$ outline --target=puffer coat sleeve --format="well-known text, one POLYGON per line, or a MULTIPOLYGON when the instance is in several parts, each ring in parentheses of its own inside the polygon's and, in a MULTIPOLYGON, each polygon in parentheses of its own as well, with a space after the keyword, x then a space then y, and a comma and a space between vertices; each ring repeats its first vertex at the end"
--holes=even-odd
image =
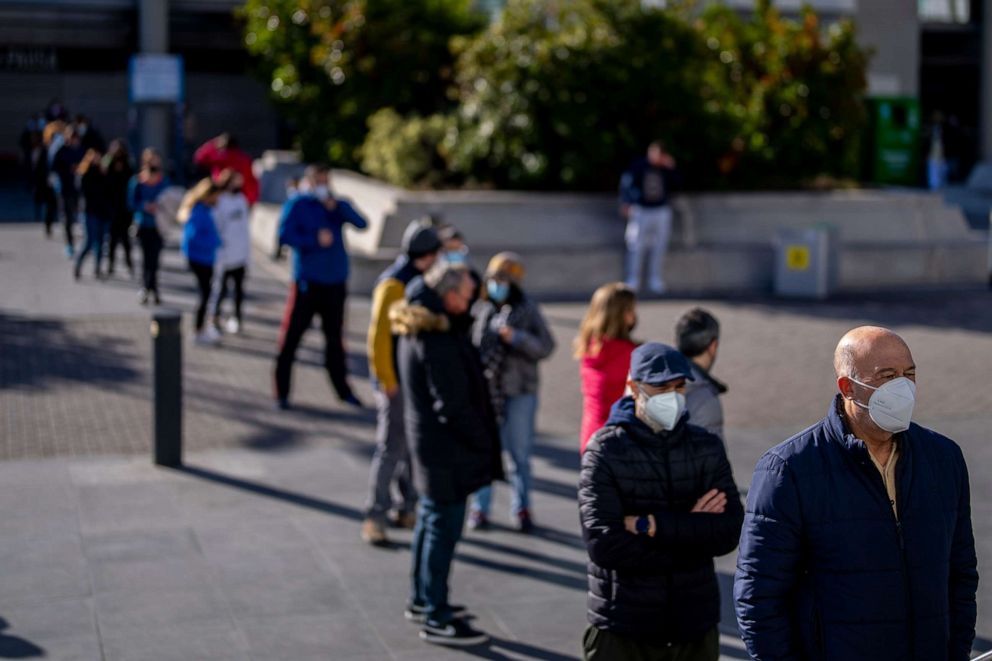
POLYGON ((801 515, 798 496, 793 477, 786 464, 773 454, 766 454, 756 466, 748 498, 738 557, 734 594, 739 627, 751 659, 755 661, 798 661, 800 657, 795 643, 792 622, 791 594, 798 580, 801 562, 801 515))

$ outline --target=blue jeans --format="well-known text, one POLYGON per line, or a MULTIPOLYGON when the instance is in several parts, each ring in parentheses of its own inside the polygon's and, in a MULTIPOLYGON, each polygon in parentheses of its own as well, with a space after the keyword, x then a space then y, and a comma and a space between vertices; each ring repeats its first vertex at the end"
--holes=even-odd
POLYGON ((428 620, 433 623, 443 624, 453 619, 448 599, 448 581, 456 545, 461 536, 467 506, 463 501, 450 504, 439 504, 428 498, 422 496, 419 501, 417 523, 413 534, 412 551, 412 603, 426 607, 428 620))
POLYGON ((103 246, 105 238, 109 229, 109 220, 103 218, 90 213, 85 213, 86 227, 86 243, 84 248, 79 254, 76 261, 76 275, 81 270, 84 258, 92 251, 95 251, 95 271, 99 274, 103 253, 103 246))
MULTIPOLYGON (((529 497, 532 479, 531 474, 530 459, 534 443, 538 398, 536 394, 524 394, 506 398, 505 404, 505 416, 500 432, 503 450, 507 451, 511 459, 509 480, 512 488, 511 512, 514 517, 530 508, 529 497)), ((485 486, 473 495, 472 509, 488 516, 491 508, 492 486, 485 486)))

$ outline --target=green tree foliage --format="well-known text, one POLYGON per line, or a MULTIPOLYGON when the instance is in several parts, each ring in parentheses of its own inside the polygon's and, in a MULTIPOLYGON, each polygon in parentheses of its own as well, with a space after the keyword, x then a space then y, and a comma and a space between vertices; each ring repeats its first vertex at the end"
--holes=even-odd
POLYGON ((718 3, 694 13, 692 0, 670 0, 665 8, 637 0, 510 0, 498 18, 483 29, 468 0, 248 0, 245 7, 246 43, 259 60, 276 96, 296 125, 305 157, 326 158, 405 186, 471 185, 540 189, 611 189, 625 166, 654 138, 665 139, 691 185, 699 188, 797 186, 824 175, 834 179, 858 176, 861 136, 866 122, 862 99, 869 53, 856 44, 854 26, 846 21, 823 27, 809 8, 796 20, 782 18, 769 0, 761 0, 748 18, 718 3))
POLYGON ((434 187, 454 183, 448 168, 450 153, 449 145, 457 136, 452 115, 439 114, 423 117, 412 115, 405 118, 391 108, 385 108, 372 115, 368 120, 369 134, 360 152, 362 170, 374 177, 405 187, 434 187))
POLYGON ((500 20, 478 38, 455 45, 459 53, 457 68, 460 134, 452 146, 452 169, 498 185, 529 188, 607 188, 615 186, 618 172, 654 138, 664 137, 676 152, 720 143, 726 128, 719 113, 707 112, 700 91, 702 70, 696 64, 708 55, 693 28, 676 12, 647 8, 637 0, 510 0, 500 20))
POLYGON ((472 34, 483 27, 485 18, 473 11, 471 0, 247 0, 239 13, 245 24, 245 45, 256 58, 263 76, 270 82, 272 94, 298 133, 299 147, 307 160, 328 160, 345 167, 358 165, 358 149, 367 135, 367 118, 381 108, 390 107, 401 113, 429 114, 448 109, 447 90, 451 82, 453 58, 449 45, 451 37, 472 34))
POLYGON ((710 54, 704 76, 706 89, 714 91, 707 101, 709 110, 723 113, 734 126, 736 134, 718 158, 716 180, 735 186, 762 186, 791 185, 823 175, 835 177, 857 177, 861 152, 860 137, 867 122, 862 99, 866 86, 865 73, 869 53, 856 44, 854 25, 847 20, 823 29, 811 8, 805 8, 799 21, 785 20, 768 0, 760 1, 750 20, 723 6, 713 5, 694 23, 710 54))

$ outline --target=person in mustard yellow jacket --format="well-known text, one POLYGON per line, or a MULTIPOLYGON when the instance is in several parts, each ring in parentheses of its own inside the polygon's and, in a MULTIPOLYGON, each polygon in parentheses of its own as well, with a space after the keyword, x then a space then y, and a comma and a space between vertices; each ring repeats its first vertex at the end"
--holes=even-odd
POLYGON ((366 517, 361 530, 362 540, 373 545, 384 545, 388 543, 386 532, 387 515, 392 506, 391 486, 395 478, 402 501, 395 507, 396 515, 394 523, 402 527, 413 528, 415 521, 416 492, 413 487, 404 427, 403 404, 395 362, 395 337, 390 329, 389 310, 393 305, 404 300, 407 283, 427 271, 436 261, 441 245, 437 232, 426 221, 414 221, 406 228, 402 244, 403 252, 379 278, 373 293, 372 311, 367 346, 377 412, 376 450, 371 464, 366 517))

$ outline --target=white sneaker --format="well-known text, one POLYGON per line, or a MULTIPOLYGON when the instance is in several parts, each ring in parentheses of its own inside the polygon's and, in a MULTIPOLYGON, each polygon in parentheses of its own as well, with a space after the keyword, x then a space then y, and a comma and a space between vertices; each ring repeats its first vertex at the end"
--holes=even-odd
POLYGON ((221 337, 220 333, 211 325, 207 325, 195 338, 195 342, 200 345, 213 346, 219 344, 221 337))
POLYGON ((236 318, 232 317, 227 319, 225 326, 225 331, 229 334, 239 334, 241 327, 240 322, 236 318))

